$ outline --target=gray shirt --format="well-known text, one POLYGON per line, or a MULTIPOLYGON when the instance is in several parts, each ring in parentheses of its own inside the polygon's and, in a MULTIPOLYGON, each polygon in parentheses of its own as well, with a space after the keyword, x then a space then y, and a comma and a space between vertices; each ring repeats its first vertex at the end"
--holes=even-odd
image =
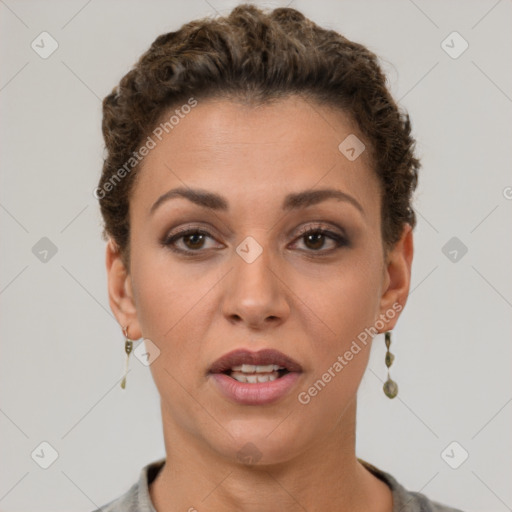
MULTIPOLYGON (((149 485, 156 477, 159 471, 163 466, 166 459, 162 458, 147 465, 141 470, 139 479, 126 493, 93 512, 156 512, 150 498, 149 485)), ((393 503, 392 512, 462 512, 460 509, 456 509, 435 501, 429 500, 424 494, 408 491, 390 474, 379 469, 362 459, 358 459, 368 470, 388 485, 392 491, 393 503)))

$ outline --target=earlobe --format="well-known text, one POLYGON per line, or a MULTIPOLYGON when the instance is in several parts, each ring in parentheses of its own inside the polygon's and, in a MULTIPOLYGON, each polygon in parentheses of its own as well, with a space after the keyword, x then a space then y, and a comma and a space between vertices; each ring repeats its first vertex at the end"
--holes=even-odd
POLYGON ((413 237, 412 228, 409 224, 405 224, 400 240, 396 243, 394 248, 389 252, 384 278, 388 284, 381 297, 380 314, 385 316, 389 319, 384 330, 387 331, 392 330, 396 324, 399 316, 398 312, 402 311, 405 306, 409 292, 411 275, 411 271, 414 248, 413 247, 413 237))
POLYGON ((106 249, 106 265, 108 281, 108 286, 109 302, 111 309, 122 328, 128 328, 129 336, 133 339, 139 339, 141 335, 137 314, 135 302, 132 289, 131 278, 123 262, 121 254, 117 246, 113 240, 109 239, 106 249))

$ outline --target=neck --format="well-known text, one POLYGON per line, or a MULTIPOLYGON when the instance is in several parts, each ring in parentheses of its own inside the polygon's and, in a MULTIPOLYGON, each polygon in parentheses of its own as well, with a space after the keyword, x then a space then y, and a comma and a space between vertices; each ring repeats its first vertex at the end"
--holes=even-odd
POLYGON ((329 435, 313 444, 306 450, 285 462, 263 465, 246 465, 223 457, 206 445, 200 445, 195 437, 168 421, 169 417, 162 407, 162 415, 164 422, 164 436, 167 456, 166 463, 150 487, 151 500, 158 512, 206 510, 213 512, 231 510, 247 512, 258 512, 268 508, 290 512, 309 510, 337 510, 341 512, 375 511, 390 512, 392 503, 391 492, 387 485, 369 472, 358 462, 355 453, 355 429, 356 403, 354 399, 329 435))

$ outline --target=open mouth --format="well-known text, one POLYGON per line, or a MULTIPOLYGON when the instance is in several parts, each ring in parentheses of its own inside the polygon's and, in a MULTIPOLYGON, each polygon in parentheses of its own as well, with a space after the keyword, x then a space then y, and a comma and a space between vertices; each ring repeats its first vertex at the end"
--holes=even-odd
POLYGON ((208 371, 217 390, 231 401, 241 405, 268 405, 286 397, 297 384, 303 371, 302 365, 287 355, 274 349, 266 348, 256 352, 248 349, 240 349, 234 350, 222 356, 213 363, 208 371))
POLYGON ((222 372, 220 372, 242 383, 248 383, 253 384, 273 381, 280 378, 289 373, 289 370, 284 367, 275 364, 263 365, 259 365, 241 364, 243 365, 238 365, 222 372))

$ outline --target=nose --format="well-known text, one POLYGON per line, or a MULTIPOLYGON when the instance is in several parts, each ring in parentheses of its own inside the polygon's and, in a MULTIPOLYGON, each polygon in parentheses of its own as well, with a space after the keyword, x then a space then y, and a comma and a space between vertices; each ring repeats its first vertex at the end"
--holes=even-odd
POLYGON ((234 251, 233 258, 233 268, 225 281, 225 290, 222 308, 224 316, 233 324, 244 324, 251 329, 260 330, 273 326, 277 326, 283 323, 289 315, 290 308, 286 296, 287 287, 280 276, 278 270, 272 267, 269 250, 264 248, 262 253, 253 261, 247 261, 234 251))

